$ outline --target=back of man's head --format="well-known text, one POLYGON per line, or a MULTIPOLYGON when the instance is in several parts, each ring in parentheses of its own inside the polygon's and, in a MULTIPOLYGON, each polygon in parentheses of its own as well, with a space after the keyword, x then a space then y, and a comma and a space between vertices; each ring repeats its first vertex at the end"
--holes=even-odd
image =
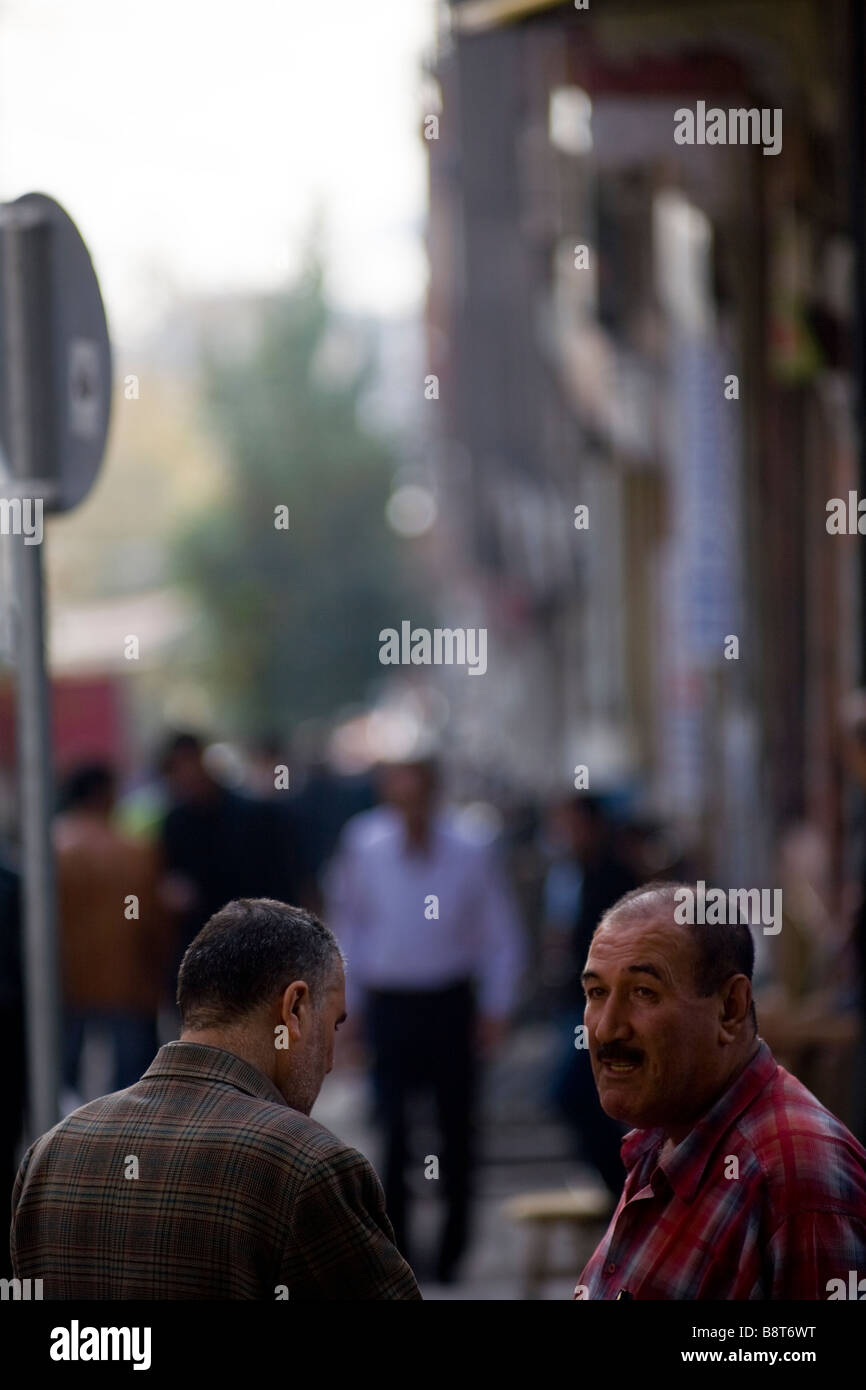
POLYGON ((211 917, 186 950, 178 976, 177 1001, 185 1031, 230 1028, 272 1000, 293 980, 305 980, 313 1007, 319 1001, 342 959, 334 934, 318 919, 306 910, 265 898, 233 900, 211 917))
POLYGON ((59 800, 60 809, 65 812, 76 811, 98 811, 108 813, 111 809, 115 794, 115 776, 113 768, 107 761, 94 760, 80 763, 68 773, 62 785, 59 800))

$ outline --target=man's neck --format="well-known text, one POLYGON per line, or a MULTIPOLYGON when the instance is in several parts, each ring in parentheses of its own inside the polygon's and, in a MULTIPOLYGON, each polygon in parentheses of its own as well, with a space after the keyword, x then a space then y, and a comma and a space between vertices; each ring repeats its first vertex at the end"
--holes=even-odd
POLYGON ((404 821, 406 851, 411 854, 428 853, 432 842, 432 826, 429 818, 422 821, 404 821))
POLYGON ((228 1052, 253 1066, 269 1079, 273 1081, 273 1073, 268 1067, 271 1054, 266 1055, 252 1044, 249 1038, 219 1029, 189 1029, 181 1032, 179 1041, 213 1047, 228 1052))
POLYGON ((760 1037, 756 1035, 747 1056, 733 1065, 725 1080, 717 1086, 712 1095, 701 1108, 700 1113, 686 1126, 665 1127, 665 1141, 659 1154, 659 1158, 665 1158, 688 1136, 701 1119, 732 1086, 755 1057, 760 1047, 760 1037))

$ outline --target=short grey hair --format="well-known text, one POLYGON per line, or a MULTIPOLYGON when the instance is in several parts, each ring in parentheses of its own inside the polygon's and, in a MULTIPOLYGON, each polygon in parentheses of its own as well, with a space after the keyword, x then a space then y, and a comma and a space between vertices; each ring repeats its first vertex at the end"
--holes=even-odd
MULTIPOLYGON (((742 974, 752 981, 755 955, 754 941, 748 920, 742 920, 739 916, 736 922, 712 924, 683 924, 681 929, 690 932, 695 946, 695 988, 699 996, 707 997, 717 992, 733 975, 742 974)), ((599 927, 608 926, 616 919, 658 916, 662 920, 677 925, 674 913, 678 903, 677 895, 683 888, 695 893, 694 885, 671 881, 653 881, 626 893, 605 912, 599 922, 599 927)), ((753 1000, 750 1013, 754 1029, 758 1031, 757 1016, 753 1000)))
POLYGON ((184 955, 178 977, 177 1002, 185 1028, 194 1029, 223 1026, 243 1017, 299 979, 307 983, 314 1008, 318 1006, 344 960, 334 934, 311 912, 270 899, 235 899, 211 917, 192 942, 184 955))

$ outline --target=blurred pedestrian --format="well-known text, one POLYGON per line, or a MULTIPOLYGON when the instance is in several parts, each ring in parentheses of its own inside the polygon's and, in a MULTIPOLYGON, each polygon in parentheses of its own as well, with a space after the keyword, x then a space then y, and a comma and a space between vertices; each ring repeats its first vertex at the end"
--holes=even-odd
POLYGON ((379 1119, 385 1135, 384 1183, 389 1213, 401 1249, 408 1249, 407 1166, 411 1161, 420 1175, 429 1159, 437 1160, 431 1175, 441 1177, 446 1210, 436 1261, 436 1278, 442 1282, 452 1281, 468 1241, 471 1186, 475 1156, 473 1135, 478 1050, 492 1050, 504 1035, 524 958, 524 944, 510 890, 491 846, 464 833, 438 805, 439 771, 431 759, 392 764, 382 772, 384 805, 352 819, 343 833, 327 885, 330 920, 346 955, 351 1004, 359 997, 365 1015, 379 1119), (408 1109, 411 1097, 421 1091, 435 1097, 442 1153, 422 1156, 411 1148, 408 1109))
POLYGON ((566 892, 566 930, 562 937, 564 959, 564 1010, 561 1020, 561 1055, 553 1080, 552 1099, 572 1133, 576 1156, 593 1166, 612 1195, 618 1198, 625 1175, 619 1152, 624 1129, 606 1114, 600 1105, 586 1049, 576 1045, 583 1018, 583 993, 579 978, 593 933, 605 911, 624 894, 636 886, 637 879, 619 844, 616 826, 607 813, 602 798, 581 791, 558 805, 554 812, 554 832, 564 851, 552 867, 547 902, 560 901, 566 892))
POLYGON ((79 1091, 81 1056, 86 1034, 94 1029, 106 1037, 113 1055, 113 1086, 120 1090, 136 1080, 155 1054, 158 1045, 156 1020, 168 950, 167 924, 157 899, 157 864, 152 847, 123 835, 113 822, 116 795, 115 776, 109 764, 94 761, 80 766, 69 775, 61 799, 61 812, 54 822, 64 1014, 63 1078, 67 1090, 79 1091))
POLYGON ((178 732, 168 738, 159 763, 171 803, 162 824, 160 839, 167 897, 175 913, 178 926, 178 947, 171 973, 175 973, 184 950, 208 919, 231 899, 260 896, 272 870, 267 860, 270 845, 260 837, 260 805, 256 800, 226 787, 212 775, 206 764, 204 741, 193 732, 178 732))
POLYGON ((343 828, 352 817, 374 808, 377 799, 376 788, 369 772, 347 773, 338 771, 329 764, 324 730, 306 728, 299 742, 300 766, 294 802, 299 861, 303 878, 304 902, 318 912, 322 902, 322 877, 335 849, 343 828))
POLYGON ((310 871, 302 859, 302 834, 292 786, 289 762, 278 737, 264 734, 251 743, 247 752, 246 790, 255 803, 251 813, 256 823, 257 853, 262 872, 258 895, 291 904, 311 905, 310 871))
MULTIPOLYGON (((861 1034, 859 1067, 862 1074, 866 1067, 866 805, 862 794, 866 787, 866 690, 858 689, 848 695, 842 708, 842 748, 848 768, 859 787, 861 793, 854 820, 854 838, 857 868, 856 903, 852 914, 851 935, 853 950, 861 1034)), ((854 1120, 854 1128, 861 1137, 866 1138, 866 1088, 860 1087, 859 1111, 854 1120)))

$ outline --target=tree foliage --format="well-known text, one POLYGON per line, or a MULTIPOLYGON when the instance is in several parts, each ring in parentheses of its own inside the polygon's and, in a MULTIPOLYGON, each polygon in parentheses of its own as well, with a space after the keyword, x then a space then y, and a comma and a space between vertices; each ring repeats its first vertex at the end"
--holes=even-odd
POLYGON ((394 461, 388 445, 360 422, 359 405, 371 373, 370 360, 330 373, 321 366, 336 325, 325 296, 321 270, 314 265, 284 294, 267 303, 254 347, 239 359, 208 351, 204 367, 208 415, 228 461, 228 488, 223 502, 210 508, 178 538, 178 569, 201 611, 205 674, 222 715, 236 733, 288 729, 297 719, 330 714, 343 705, 364 699, 380 675, 378 631, 404 612, 399 542, 388 529, 384 513, 394 461), (275 508, 289 507, 290 529, 276 529, 275 508))

